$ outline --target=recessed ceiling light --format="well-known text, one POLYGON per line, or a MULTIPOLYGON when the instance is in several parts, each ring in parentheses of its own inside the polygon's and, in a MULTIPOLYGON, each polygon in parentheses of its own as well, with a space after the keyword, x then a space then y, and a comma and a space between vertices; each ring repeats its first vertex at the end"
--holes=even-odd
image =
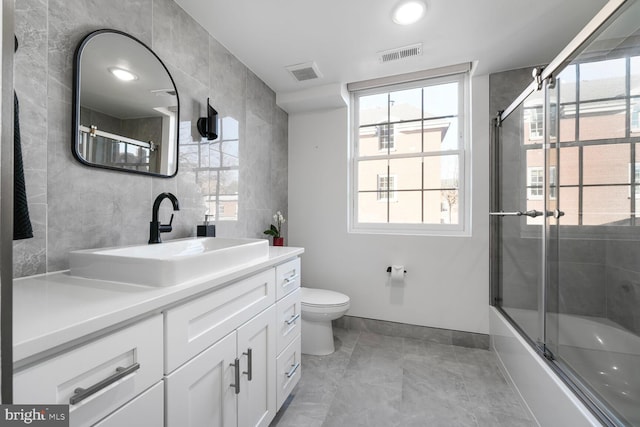
POLYGON ((393 12, 392 18, 394 22, 400 25, 409 25, 416 22, 422 18, 426 10, 426 5, 423 1, 415 0, 405 1, 397 5, 393 12))
POLYGON ((116 67, 112 67, 108 69, 115 77, 123 81, 130 81, 138 79, 138 76, 131 72, 127 70, 120 68, 116 67))

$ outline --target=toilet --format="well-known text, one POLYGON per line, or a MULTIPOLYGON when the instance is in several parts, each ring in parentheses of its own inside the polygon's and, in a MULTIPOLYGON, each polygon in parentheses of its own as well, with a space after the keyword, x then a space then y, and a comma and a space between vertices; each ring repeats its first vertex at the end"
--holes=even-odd
POLYGON ((310 355, 328 355, 335 351, 332 327, 332 321, 341 317, 346 313, 350 306, 350 298, 343 294, 335 291, 313 288, 301 287, 302 343, 302 353, 310 355))

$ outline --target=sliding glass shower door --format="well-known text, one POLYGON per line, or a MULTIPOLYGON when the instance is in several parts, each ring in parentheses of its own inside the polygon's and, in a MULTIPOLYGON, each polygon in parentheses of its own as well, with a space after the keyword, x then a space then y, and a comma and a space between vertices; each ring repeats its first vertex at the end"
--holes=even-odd
POLYGON ((494 198, 492 210, 494 302, 526 336, 530 342, 605 425, 640 426, 640 151, 640 3, 629 0, 575 50, 542 74, 501 117, 496 133, 498 137, 494 151, 494 198))
POLYGON ((492 214, 492 221, 498 225, 494 230, 499 230, 498 255, 499 266, 495 272, 500 288, 497 296, 499 305, 517 324, 532 341, 542 343, 544 339, 540 319, 544 312, 541 303, 544 271, 543 244, 544 223, 542 213, 544 206, 543 179, 544 175, 543 124, 543 93, 537 91, 530 94, 502 123, 498 130, 499 142, 496 147, 497 165, 499 172, 495 190, 497 194, 496 201, 492 214))

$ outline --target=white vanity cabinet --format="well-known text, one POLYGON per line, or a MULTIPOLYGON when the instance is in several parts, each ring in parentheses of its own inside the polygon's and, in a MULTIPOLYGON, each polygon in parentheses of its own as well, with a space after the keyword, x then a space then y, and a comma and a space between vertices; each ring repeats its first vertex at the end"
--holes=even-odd
MULTIPOLYGON (((14 373, 14 403, 35 404, 69 404, 70 426, 86 426, 94 424, 155 384, 161 384, 162 375, 163 327, 161 314, 154 316, 89 342, 34 365, 24 367, 14 373)), ((137 411, 142 418, 149 408, 143 402, 130 406, 129 411, 137 411)), ((147 415, 152 418, 158 408, 153 408, 147 415)))
POLYGON ((166 427, 199 426, 268 426, 276 413, 275 367, 275 311, 273 305, 253 318, 166 377, 166 427))
POLYGON ((166 399, 167 427, 181 427, 185 425, 252 426, 267 426, 276 412, 275 386, 276 330, 275 299, 275 268, 270 269, 228 285, 164 312, 166 341, 165 349, 166 399))
MULTIPOLYGON (((214 279, 211 283, 194 283, 200 290, 179 298, 162 297, 162 302, 128 316, 117 316, 115 323, 103 322, 101 326, 58 345, 61 350, 56 353, 42 345, 42 359, 22 360, 14 375, 14 402, 29 404, 70 404, 70 426, 124 427, 169 427, 198 426, 245 427, 268 426, 300 377, 300 259, 296 256, 284 257, 276 251, 277 260, 258 269, 251 270, 241 279, 214 279)), ((138 300, 127 307, 114 306, 107 300, 99 304, 109 316, 113 310, 127 310, 145 301, 138 300)), ((52 280, 64 287, 66 276, 58 275, 52 280)), ((115 289, 113 301, 120 301, 122 295, 115 289)), ((183 290, 166 290, 183 296, 183 290)), ((68 301, 71 308, 76 299, 68 301)), ((137 297, 146 291, 138 290, 137 297)))

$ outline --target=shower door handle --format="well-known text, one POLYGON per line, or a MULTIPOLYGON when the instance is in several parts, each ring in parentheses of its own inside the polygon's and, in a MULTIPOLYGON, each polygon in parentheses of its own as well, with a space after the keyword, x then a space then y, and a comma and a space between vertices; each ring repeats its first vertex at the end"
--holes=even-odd
POLYGON ((533 218, 544 215, 544 212, 535 210, 532 210, 523 212, 522 211, 506 212, 501 211, 499 212, 490 212, 489 215, 492 216, 502 216, 500 217, 509 216, 528 216, 533 218))

